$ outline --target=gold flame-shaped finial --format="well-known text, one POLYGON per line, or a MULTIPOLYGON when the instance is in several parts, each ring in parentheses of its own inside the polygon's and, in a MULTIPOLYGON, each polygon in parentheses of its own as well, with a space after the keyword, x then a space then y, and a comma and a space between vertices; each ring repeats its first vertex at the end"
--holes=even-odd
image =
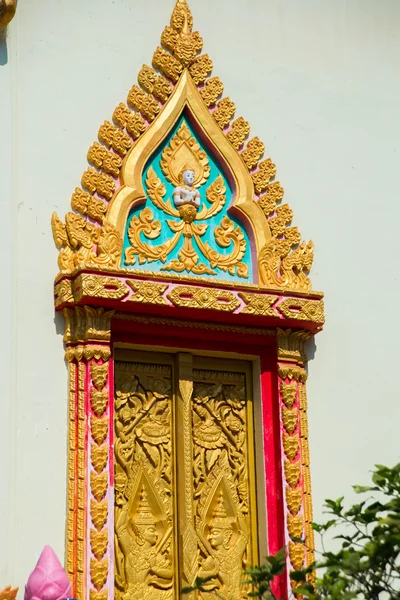
POLYGON ((175 30, 180 33, 187 34, 192 31, 193 23, 193 18, 190 10, 186 1, 187 0, 177 0, 173 12, 171 16, 171 27, 175 30))

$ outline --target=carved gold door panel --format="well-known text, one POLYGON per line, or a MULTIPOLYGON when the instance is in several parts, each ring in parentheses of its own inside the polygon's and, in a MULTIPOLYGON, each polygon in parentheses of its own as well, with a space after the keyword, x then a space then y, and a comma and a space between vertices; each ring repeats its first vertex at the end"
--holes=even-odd
POLYGON ((204 592, 191 593, 189 597, 240 599, 246 592, 242 585, 243 569, 257 560, 257 538, 253 427, 250 365, 244 362, 194 357, 187 352, 174 355, 120 351, 115 368, 115 585, 117 600, 163 600, 179 598, 182 587, 191 586, 198 576, 205 578, 204 592))

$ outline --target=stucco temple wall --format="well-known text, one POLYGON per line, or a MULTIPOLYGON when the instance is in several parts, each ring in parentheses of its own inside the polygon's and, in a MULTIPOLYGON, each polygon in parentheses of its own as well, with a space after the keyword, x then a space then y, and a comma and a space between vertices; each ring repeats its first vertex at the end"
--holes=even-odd
MULTIPOLYGON (((314 239, 316 256, 312 274, 313 288, 325 291, 327 324, 316 340, 316 352, 309 365, 309 418, 315 517, 320 520, 323 498, 350 493, 350 484, 365 482, 372 464, 398 461, 400 408, 398 387, 400 278, 399 272, 400 48, 400 3, 396 0, 190 0, 196 24, 205 41, 205 47, 239 114, 250 121, 252 132, 266 142, 267 152, 278 166, 278 176, 304 239, 314 239)), ((143 63, 149 63, 173 6, 173 0, 31 0, 19 3, 17 14, 9 27, 7 43, 0 42, 0 211, 1 313, 0 490, 0 588, 9 583, 23 585, 43 546, 49 542, 63 558, 66 502, 67 371, 63 360, 62 326, 54 314, 52 292, 57 256, 50 229, 50 216, 55 209, 62 215, 69 209, 70 196, 86 166, 86 151, 96 138, 98 127, 125 97, 143 63)))

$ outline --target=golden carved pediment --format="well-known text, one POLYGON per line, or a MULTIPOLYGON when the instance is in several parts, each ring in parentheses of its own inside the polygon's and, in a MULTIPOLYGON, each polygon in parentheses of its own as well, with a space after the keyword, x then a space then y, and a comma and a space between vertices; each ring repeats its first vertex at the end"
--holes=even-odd
MULTIPOLYGON (((219 78, 211 75, 213 63, 207 54, 201 53, 203 43, 199 33, 193 30, 193 18, 185 0, 177 0, 169 26, 165 27, 150 66, 143 66, 127 98, 127 104, 120 103, 114 111, 112 121, 105 121, 99 130, 98 139, 88 150, 88 160, 91 165, 82 176, 82 187, 75 190, 70 201, 73 211, 67 214, 64 223, 54 214, 52 222, 54 237, 59 251, 59 266, 62 271, 70 272, 79 267, 92 267, 102 270, 135 270, 158 259, 158 246, 142 245, 156 237, 157 219, 153 223, 147 207, 134 217, 144 220, 135 242, 127 242, 127 223, 134 209, 144 204, 149 195, 149 188, 145 186, 144 173, 149 177, 149 159, 171 134, 170 143, 161 155, 160 174, 178 187, 181 168, 189 164, 194 171, 194 188, 205 185, 209 174, 209 158, 214 155, 228 183, 231 199, 227 215, 210 222, 209 231, 213 233, 225 221, 227 230, 219 240, 215 233, 214 246, 206 241, 202 256, 195 257, 192 250, 184 249, 171 262, 166 277, 184 277, 193 274, 206 277, 227 273, 272 289, 310 293, 311 283, 308 275, 313 259, 313 242, 302 242, 297 226, 292 226, 293 212, 287 204, 282 204, 283 190, 279 182, 275 180, 276 168, 270 158, 263 158, 264 145, 257 137, 249 138, 250 130, 248 122, 241 117, 234 119, 235 105, 227 96, 222 98, 223 86, 219 78), (246 258, 217 259, 221 247, 234 243, 234 238, 241 235, 235 224, 231 227, 225 220, 238 219, 245 234, 248 254, 246 258), (182 124, 177 134, 172 131, 183 114, 196 132, 196 140, 182 124), (246 268, 234 270, 242 259, 246 268), (203 270, 194 265, 206 264, 203 270), (254 273, 253 279, 245 273, 254 273)), ((165 252, 172 252, 179 239, 176 224, 168 231, 168 223, 161 236, 170 236, 163 246, 165 252)), ((161 198, 158 208, 174 211, 173 199, 161 198)), ((195 210, 185 208, 182 223, 193 222, 195 210)), ((207 204, 198 210, 197 216, 205 217, 207 204)), ((200 231, 195 246, 202 246, 200 231)))

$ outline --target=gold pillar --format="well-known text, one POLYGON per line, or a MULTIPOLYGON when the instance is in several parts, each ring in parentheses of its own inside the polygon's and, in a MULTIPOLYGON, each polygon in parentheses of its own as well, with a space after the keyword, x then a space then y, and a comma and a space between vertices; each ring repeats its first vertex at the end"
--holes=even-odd
POLYGON ((69 364, 69 420, 67 541, 66 552, 67 571, 72 581, 73 595, 81 600, 85 600, 87 596, 86 583, 89 570, 92 587, 89 592, 91 600, 105 600, 108 593, 106 583, 109 575, 108 536, 113 509, 108 510, 107 492, 110 484, 109 450, 111 407, 112 390, 109 385, 110 361, 111 354, 110 341, 110 323, 113 312, 84 306, 63 310, 65 327, 64 340, 66 347, 66 358, 69 364), (90 522, 90 540, 86 533, 90 522))
POLYGON ((282 437, 282 448, 284 459, 284 477, 285 495, 287 511, 286 526, 286 540, 288 544, 290 569, 300 569, 314 561, 314 538, 312 526, 312 510, 310 468, 308 436, 306 383, 307 379, 305 343, 312 335, 304 330, 298 331, 284 330, 278 329, 277 338, 279 393, 280 416, 282 437), (291 537, 305 539, 305 544, 290 540, 291 537))

